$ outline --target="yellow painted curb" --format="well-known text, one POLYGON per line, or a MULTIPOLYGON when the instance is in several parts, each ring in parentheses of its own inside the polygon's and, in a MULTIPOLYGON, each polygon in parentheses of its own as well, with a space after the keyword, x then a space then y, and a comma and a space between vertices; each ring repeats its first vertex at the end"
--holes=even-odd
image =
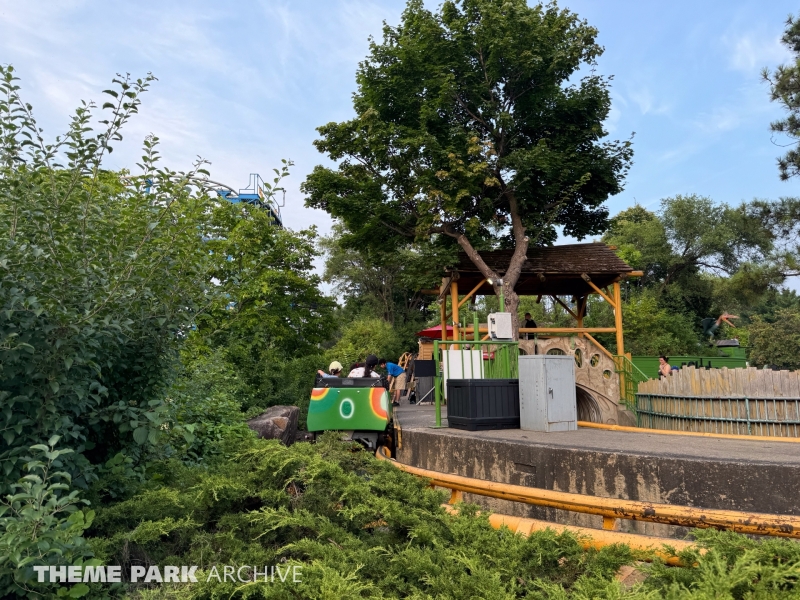
POLYGON ((690 432, 671 430, 666 430, 652 429, 605 424, 582 421, 577 421, 578 427, 606 430, 638 433, 689 436, 728 439, 743 441, 786 442, 800 443, 800 438, 796 438, 748 435, 724 434, 697 432, 690 432))

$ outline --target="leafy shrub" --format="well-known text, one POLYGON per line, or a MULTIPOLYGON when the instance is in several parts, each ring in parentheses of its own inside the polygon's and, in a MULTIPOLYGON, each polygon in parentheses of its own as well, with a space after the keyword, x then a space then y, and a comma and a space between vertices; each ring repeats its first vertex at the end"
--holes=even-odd
POLYGON ((96 475, 92 465, 100 465, 121 451, 138 458, 147 444, 154 443, 165 417, 162 394, 169 381, 181 334, 206 300, 205 287, 208 252, 203 250, 203 237, 208 231, 209 201, 204 192, 189 185, 191 175, 203 172, 198 164, 189 175, 158 169, 157 138, 147 138, 141 166, 144 175, 127 179, 101 169, 102 160, 121 136, 120 129, 136 111, 152 77, 136 80, 118 78, 104 107, 108 114, 100 132, 92 131, 93 103, 85 104, 75 113, 67 133, 52 144, 45 142, 28 106, 20 97, 12 66, 0 68, 0 335, 0 430, 6 444, 0 449, 1 488, 19 478, 28 447, 57 434, 74 452, 63 459, 75 485, 86 487, 96 475))
MULTIPOLYGON (((91 555, 82 537, 84 530, 91 526, 95 511, 79 509, 80 505, 89 503, 79 498, 77 491, 70 491, 71 476, 67 472, 55 470, 64 466, 62 457, 72 453, 71 449, 55 449, 60 437, 54 435, 47 444, 35 445, 29 449, 34 456, 26 458, 24 469, 28 474, 10 486, 11 492, 0 501, 0 593, 5 597, 12 595, 19 597, 40 598, 50 586, 37 583, 33 565, 54 566, 91 563, 83 560, 91 555)), ((75 586, 80 594, 83 589, 75 586)))
POLYGON ((326 352, 326 357, 329 361, 338 360, 347 372, 352 363, 365 359, 368 354, 374 354, 380 357, 398 357, 402 352, 402 344, 397 333, 391 324, 380 318, 363 318, 351 322, 344 327, 342 336, 338 342, 326 352))
POLYGON ((99 510, 92 527, 90 546, 108 564, 163 564, 199 565, 198 583, 191 586, 162 584, 157 594, 177 598, 398 598, 402 597, 487 598, 543 597, 542 582, 554 583, 562 593, 579 585, 586 589, 617 587, 611 580, 619 566, 632 559, 626 547, 610 547, 601 551, 584 551, 572 535, 541 532, 527 538, 492 529, 485 516, 477 516, 473 507, 464 507, 461 516, 451 516, 440 507, 444 495, 427 487, 425 482, 348 445, 329 433, 315 445, 298 443, 288 449, 273 441, 254 440, 232 460, 204 469, 167 462, 158 468, 164 475, 164 485, 154 484, 128 500, 99 510), (302 565, 302 584, 205 582, 213 565, 302 565))

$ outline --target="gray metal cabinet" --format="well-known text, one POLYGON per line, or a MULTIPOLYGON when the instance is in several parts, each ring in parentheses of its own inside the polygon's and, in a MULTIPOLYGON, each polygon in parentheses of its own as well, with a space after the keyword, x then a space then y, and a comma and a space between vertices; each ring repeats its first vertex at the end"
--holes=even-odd
POLYGON ((577 430, 577 416, 574 360, 572 356, 549 355, 519 356, 520 429, 547 432, 558 431, 577 430))

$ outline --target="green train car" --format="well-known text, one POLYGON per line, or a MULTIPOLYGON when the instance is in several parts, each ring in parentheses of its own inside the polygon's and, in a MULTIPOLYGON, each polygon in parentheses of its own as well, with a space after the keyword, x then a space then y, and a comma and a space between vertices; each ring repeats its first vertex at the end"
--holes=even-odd
POLYGON ((308 431, 316 434, 326 431, 342 431, 347 438, 360 443, 370 450, 375 450, 380 446, 387 446, 394 454, 394 439, 392 406, 389 398, 386 381, 382 378, 327 378, 317 377, 315 385, 311 392, 307 421, 308 431))

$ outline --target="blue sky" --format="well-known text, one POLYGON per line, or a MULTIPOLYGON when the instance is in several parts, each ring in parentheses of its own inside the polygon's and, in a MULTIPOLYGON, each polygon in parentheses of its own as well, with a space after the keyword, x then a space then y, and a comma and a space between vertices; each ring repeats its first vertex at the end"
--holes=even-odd
MULTIPOLYGON (((41 124, 51 136, 64 129, 71 112, 81 99, 103 101, 100 93, 117 71, 140 76, 151 70, 158 78, 108 167, 133 166, 142 138, 151 131, 161 138, 164 163, 175 169, 187 168, 197 154, 211 161, 212 178, 243 188, 251 171, 267 176, 283 157, 295 160, 284 210, 285 224, 296 229, 316 223, 324 233, 331 224, 326 214, 304 208, 299 186, 314 165, 328 162, 312 146, 317 125, 350 117, 356 65, 367 53, 369 35, 380 36, 382 20, 396 25, 405 2, 394 0, 311 0, 163 1, 0 0, 0 61, 13 64, 22 80, 24 98, 31 102, 41 124)), ((783 151, 771 138, 769 123, 783 114, 779 106, 769 103, 767 86, 759 80, 761 67, 772 67, 790 58, 778 41, 787 15, 798 7, 787 1, 693 1, 653 2, 572 0, 560 2, 600 29, 599 42, 607 49, 599 61, 599 71, 613 76, 613 110, 607 126, 614 138, 628 138, 634 131, 635 158, 624 192, 607 202, 612 214, 637 202, 654 209, 661 198, 680 193, 699 193, 728 203, 798 194, 798 181, 779 182, 774 159, 783 151)))

